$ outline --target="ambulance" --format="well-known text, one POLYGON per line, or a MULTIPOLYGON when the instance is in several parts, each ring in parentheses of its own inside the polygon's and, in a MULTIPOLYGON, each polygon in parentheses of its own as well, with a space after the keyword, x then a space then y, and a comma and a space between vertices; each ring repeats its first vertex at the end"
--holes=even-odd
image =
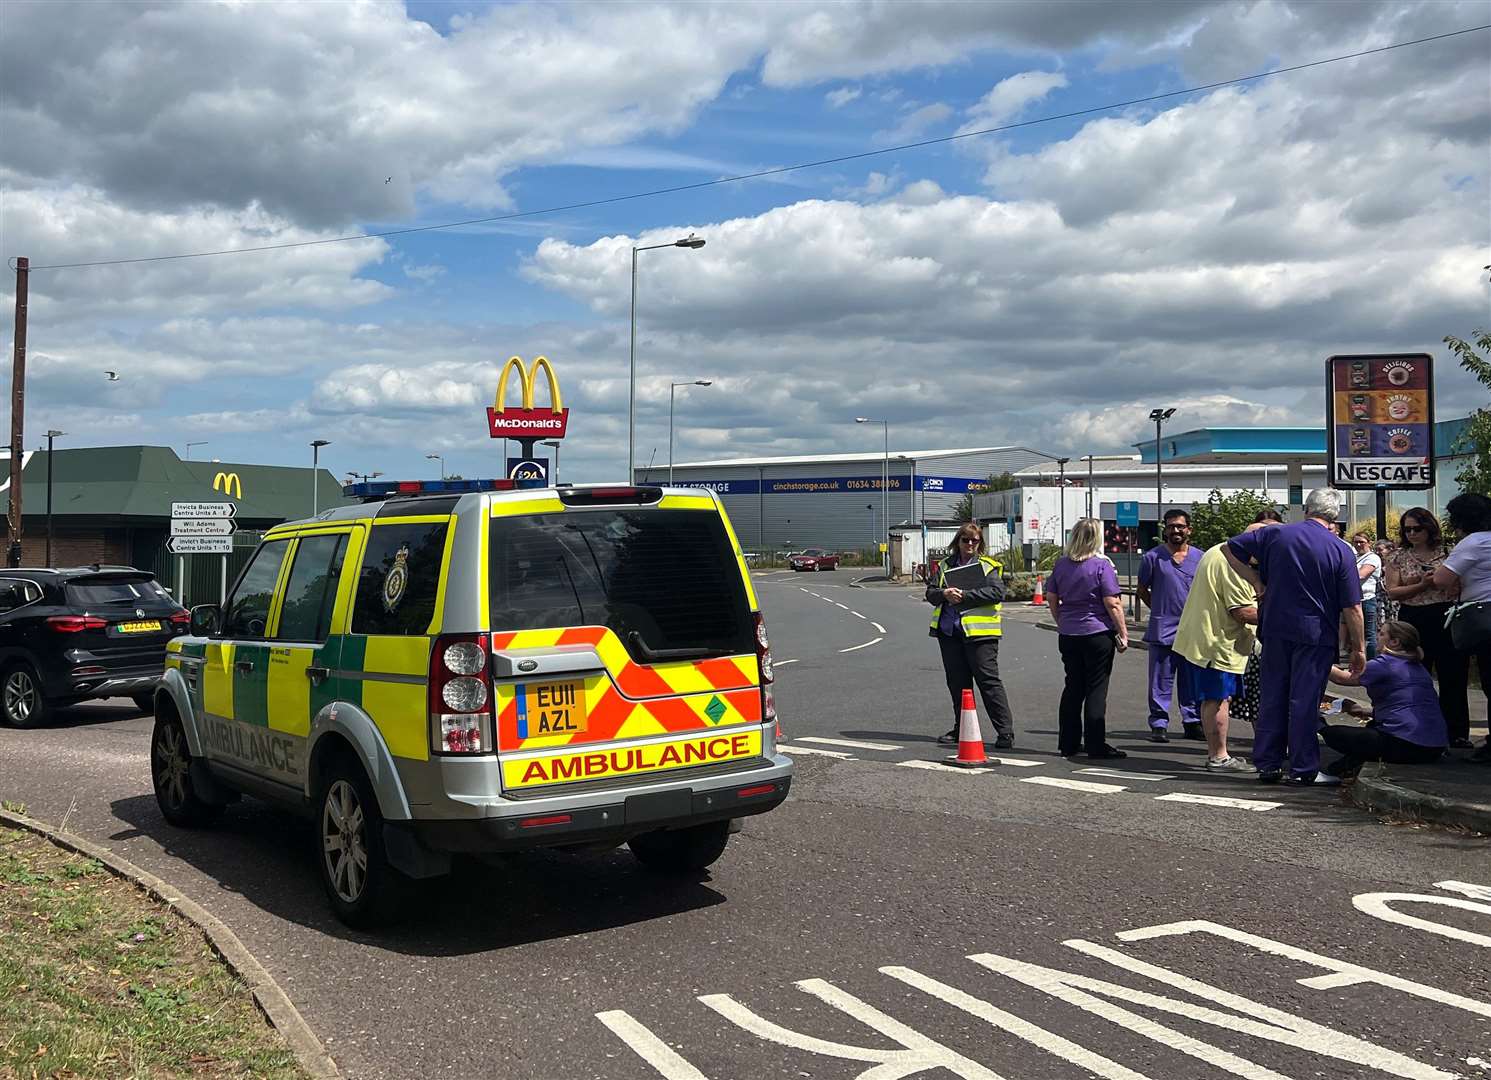
POLYGON ((164 818, 180 828, 206 825, 244 794, 297 808, 312 820, 319 873, 335 915, 353 927, 383 923, 406 909, 413 882, 442 875, 455 855, 626 844, 643 864, 662 873, 698 873, 720 857, 741 818, 773 810, 788 796, 793 764, 779 750, 767 630, 732 525, 714 492, 646 486, 572 486, 519 490, 504 479, 351 484, 346 492, 365 501, 268 531, 223 604, 193 607, 189 634, 169 642, 165 675, 156 693, 150 769, 164 818))

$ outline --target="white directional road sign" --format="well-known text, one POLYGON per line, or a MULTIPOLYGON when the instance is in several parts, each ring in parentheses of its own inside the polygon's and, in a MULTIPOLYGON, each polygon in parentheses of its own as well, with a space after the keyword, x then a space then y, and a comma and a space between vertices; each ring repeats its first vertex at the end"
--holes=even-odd
POLYGON ((171 523, 171 535, 176 537, 191 536, 230 536, 237 530, 234 521, 226 518, 194 518, 190 519, 173 519, 171 523))
POLYGON ((195 536, 171 536, 168 541, 168 546, 171 553, 180 555, 201 554, 230 555, 233 550, 233 541, 231 535, 197 535, 195 536))
POLYGON ((213 518, 233 518, 236 514, 236 504, 229 502, 172 502, 171 507, 171 516, 173 520, 213 518))

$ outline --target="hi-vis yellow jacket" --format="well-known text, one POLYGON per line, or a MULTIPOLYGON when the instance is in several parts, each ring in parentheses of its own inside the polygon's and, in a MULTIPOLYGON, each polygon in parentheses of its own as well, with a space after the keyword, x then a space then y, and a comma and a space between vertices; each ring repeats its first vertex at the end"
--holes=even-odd
MULTIPOLYGON (((979 561, 986 573, 986 585, 976 590, 964 590, 973 600, 990 600, 958 612, 963 633, 970 638, 1002 636, 1001 613, 1004 590, 1002 575, 1002 564, 988 555, 979 555, 979 561)), ((927 590, 928 601, 937 605, 932 613, 929 634, 937 635, 941 608, 941 592, 944 586, 947 563, 941 565, 936 581, 927 590)))

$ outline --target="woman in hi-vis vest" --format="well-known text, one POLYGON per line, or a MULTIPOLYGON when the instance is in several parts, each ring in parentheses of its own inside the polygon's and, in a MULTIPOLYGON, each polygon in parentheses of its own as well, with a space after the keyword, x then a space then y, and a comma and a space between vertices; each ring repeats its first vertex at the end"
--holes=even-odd
POLYGON ((1003 750, 1014 747, 1013 720, 997 662, 1001 631, 1001 605, 1005 591, 1000 563, 985 554, 985 542, 979 526, 969 522, 960 527, 942 567, 926 591, 926 601, 936 607, 930 626, 930 635, 937 639, 952 705, 953 719, 952 729, 937 739, 940 744, 950 745, 958 743, 958 721, 963 690, 977 685, 990 721, 996 732, 995 748, 1003 750), (948 571, 976 562, 985 570, 982 584, 971 588, 945 587, 948 571))

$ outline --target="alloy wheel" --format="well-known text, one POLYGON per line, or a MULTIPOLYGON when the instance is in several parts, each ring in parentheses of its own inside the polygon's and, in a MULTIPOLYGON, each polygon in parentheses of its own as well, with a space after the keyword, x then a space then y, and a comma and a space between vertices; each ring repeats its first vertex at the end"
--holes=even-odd
POLYGON ((189 762, 181 729, 174 725, 166 725, 161 727, 155 742, 155 771, 156 787, 174 807, 183 807, 187 798, 187 781, 189 762))
POLYGON ((36 686, 29 673, 24 670, 18 669, 11 672, 4 685, 4 705, 8 717, 16 724, 23 725, 30 719, 38 704, 36 686))
POLYGON ((355 903, 360 897, 366 884, 368 863, 365 829, 365 816, 355 789, 347 780, 339 779, 327 791, 323 802, 322 823, 322 847, 328 878, 340 899, 348 903, 355 903))

